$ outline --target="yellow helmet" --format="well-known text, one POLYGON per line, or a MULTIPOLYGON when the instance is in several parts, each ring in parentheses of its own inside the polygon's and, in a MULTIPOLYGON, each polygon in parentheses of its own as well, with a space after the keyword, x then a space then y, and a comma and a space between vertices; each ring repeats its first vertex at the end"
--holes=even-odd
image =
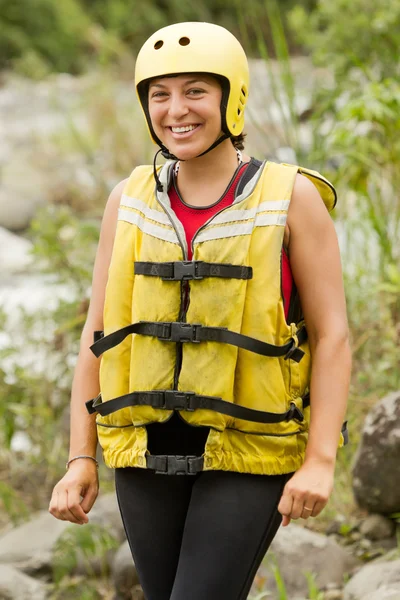
POLYGON ((200 22, 185 22, 164 27, 153 34, 142 47, 137 57, 135 73, 135 82, 137 94, 146 119, 150 134, 154 142, 164 148, 162 143, 157 137, 153 129, 148 109, 148 84, 151 79, 164 76, 191 73, 207 73, 217 76, 222 85, 221 115, 222 129, 225 135, 218 143, 229 137, 239 135, 244 129, 244 110, 248 99, 249 73, 247 58, 241 44, 228 30, 218 25, 200 22))

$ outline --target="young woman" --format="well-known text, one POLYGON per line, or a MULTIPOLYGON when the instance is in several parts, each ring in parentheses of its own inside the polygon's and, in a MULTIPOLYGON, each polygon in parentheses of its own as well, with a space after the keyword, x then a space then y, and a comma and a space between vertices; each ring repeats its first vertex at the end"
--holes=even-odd
POLYGON ((206 23, 181 23, 159 30, 143 45, 136 63, 136 89, 152 137, 168 160, 163 167, 139 167, 112 191, 105 210, 94 271, 92 296, 72 389, 71 444, 68 472, 54 488, 49 510, 55 517, 83 525, 98 493, 96 446, 99 438, 106 464, 115 470, 116 490, 127 537, 147 600, 245 600, 256 572, 281 522, 285 527, 292 519, 316 517, 326 504, 332 490, 336 452, 344 437, 341 431, 348 391, 351 360, 338 243, 329 213, 337 199, 332 185, 316 172, 294 166, 260 162, 243 153, 244 111, 248 96, 248 64, 240 43, 226 29, 206 23))

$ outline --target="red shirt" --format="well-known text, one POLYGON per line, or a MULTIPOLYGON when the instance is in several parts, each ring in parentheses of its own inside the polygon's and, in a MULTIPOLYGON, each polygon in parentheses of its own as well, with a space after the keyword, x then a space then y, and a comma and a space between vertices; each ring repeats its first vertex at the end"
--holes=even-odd
MULTIPOLYGON (((168 193, 172 208, 183 226, 185 231, 188 249, 188 259, 192 261, 192 252, 191 243, 194 236, 200 227, 219 211, 233 203, 237 186, 242 176, 247 169, 248 163, 244 163, 236 172, 223 195, 217 202, 210 206, 204 207, 195 207, 187 205, 180 197, 174 178, 168 193)), ((293 287, 293 282, 289 260, 285 251, 282 248, 282 291, 286 318, 288 313, 291 295, 293 287)))

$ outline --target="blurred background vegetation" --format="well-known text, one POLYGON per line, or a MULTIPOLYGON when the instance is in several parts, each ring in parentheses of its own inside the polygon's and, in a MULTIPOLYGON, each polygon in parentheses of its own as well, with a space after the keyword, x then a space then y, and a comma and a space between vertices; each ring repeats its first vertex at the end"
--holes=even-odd
MULTIPOLYGON (((52 81, 60 73, 68 73, 85 83, 78 106, 65 111, 65 128, 38 141, 35 162, 51 171, 57 164, 69 165, 77 155, 80 168, 86 167, 91 184, 79 183, 78 172, 72 169, 60 185, 55 186, 48 205, 38 212, 25 236, 33 241, 35 260, 56 284, 68 285, 72 298, 60 302, 54 310, 46 306, 33 317, 22 311, 23 335, 16 335, 8 314, 2 314, 3 331, 9 333, 13 343, 0 350, 0 361, 17 357, 28 342, 49 367, 43 374, 16 363, 11 372, 0 369, 0 496, 7 518, 15 523, 27 517, 29 510, 47 507, 52 487, 63 473, 68 440, 65 426, 73 367, 90 295, 91 273, 102 211, 112 184, 127 176, 134 166, 154 154, 135 102, 132 84, 135 54, 146 38, 158 28, 177 21, 204 20, 222 24, 239 37, 250 57, 263 64, 281 124, 278 129, 263 129, 261 114, 249 114, 248 125, 257 138, 249 136, 250 151, 256 147, 258 158, 279 156, 279 148, 289 148, 295 162, 320 171, 338 188, 339 200, 334 216, 340 241, 354 357, 354 366, 349 405, 351 444, 339 453, 336 486, 332 501, 314 527, 322 529, 338 512, 350 519, 356 511, 351 494, 351 464, 367 412, 384 394, 400 388, 399 352, 400 328, 400 64, 398 56, 400 33, 400 2, 396 0, 300 0, 254 0, 225 2, 218 0, 39 0, 0 0, 0 65, 3 85, 13 76, 40 82, 52 81), (30 452, 12 452, 12 440, 22 431, 32 443, 30 452), (306 110, 298 105, 299 85, 310 78, 311 100, 306 110), (85 114, 85 127, 78 127, 73 110, 85 114), (297 59, 307 58, 306 71, 297 73, 297 59), (125 94, 119 93, 124 82, 131 86, 125 94), (305 142, 303 132, 305 124, 309 133, 305 142)), ((101 474, 105 486, 112 487, 111 473, 104 469, 101 474)), ((271 110, 267 101, 263 110, 271 110)))

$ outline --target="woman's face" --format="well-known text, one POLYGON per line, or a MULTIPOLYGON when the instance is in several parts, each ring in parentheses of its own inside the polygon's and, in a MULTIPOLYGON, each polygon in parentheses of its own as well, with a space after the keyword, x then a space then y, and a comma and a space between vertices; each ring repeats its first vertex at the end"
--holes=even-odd
POLYGON ((222 94, 222 89, 216 78, 205 74, 186 74, 173 77, 156 78, 150 83, 148 95, 148 103, 150 116, 155 133, 171 153, 183 160, 187 160, 196 157, 209 148, 221 134, 221 114, 220 109, 222 94))

